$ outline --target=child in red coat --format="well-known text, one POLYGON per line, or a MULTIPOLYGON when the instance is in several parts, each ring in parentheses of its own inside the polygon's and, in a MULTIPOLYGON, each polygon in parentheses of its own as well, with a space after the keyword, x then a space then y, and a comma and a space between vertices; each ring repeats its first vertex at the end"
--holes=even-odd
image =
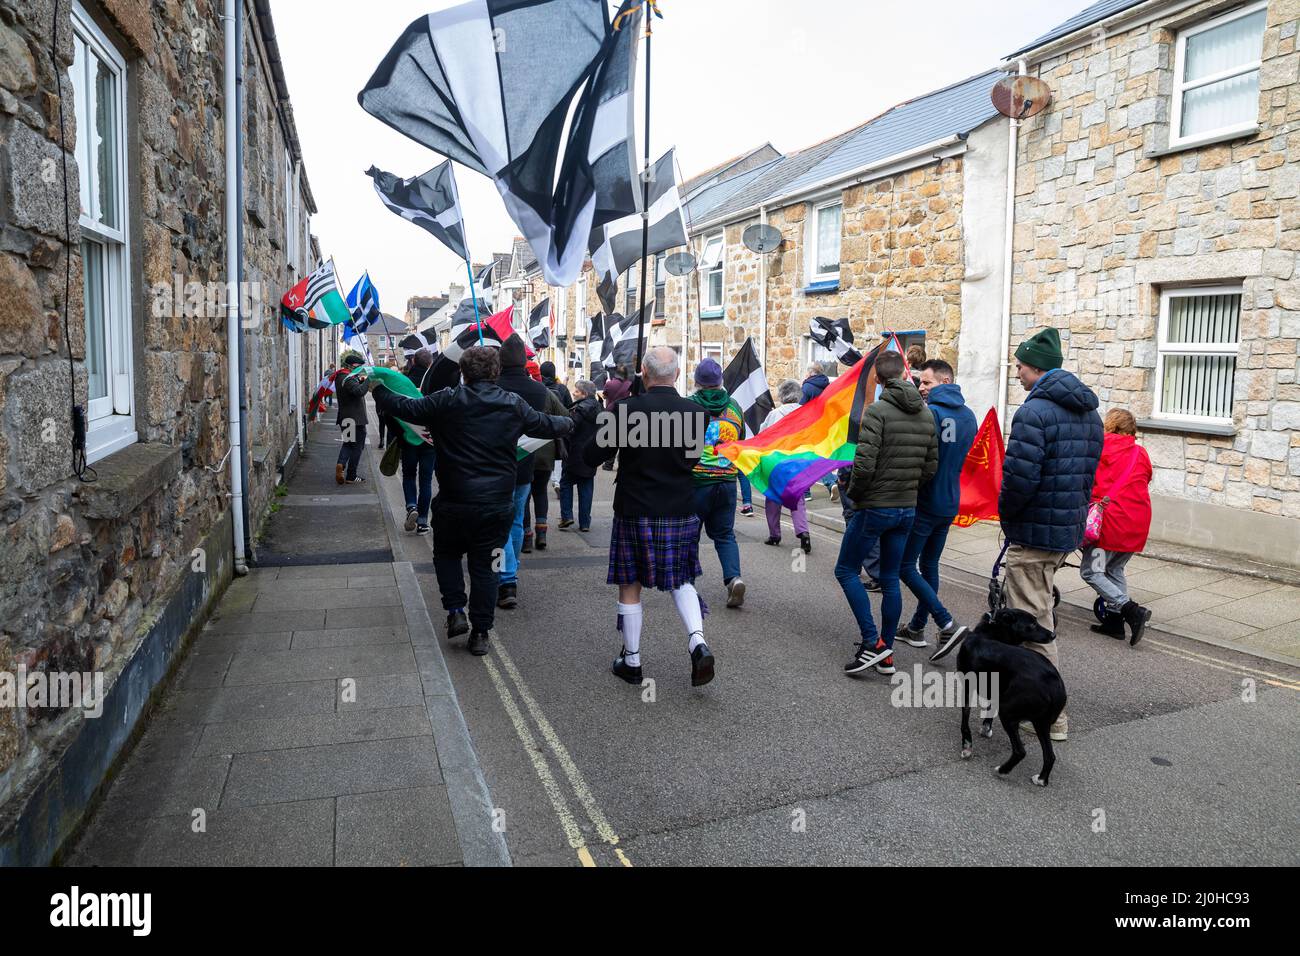
POLYGON ((1129 597, 1124 568, 1131 556, 1144 549, 1153 515, 1148 487, 1153 473, 1148 453, 1136 441, 1136 423, 1132 414, 1124 409, 1111 409, 1104 419, 1104 444, 1091 495, 1093 503, 1104 502, 1100 538, 1083 546, 1080 568, 1082 577, 1105 601, 1106 614, 1102 624, 1092 625, 1092 631, 1123 640, 1126 624, 1131 634, 1130 644, 1135 646, 1152 614, 1150 610, 1138 604, 1129 597))

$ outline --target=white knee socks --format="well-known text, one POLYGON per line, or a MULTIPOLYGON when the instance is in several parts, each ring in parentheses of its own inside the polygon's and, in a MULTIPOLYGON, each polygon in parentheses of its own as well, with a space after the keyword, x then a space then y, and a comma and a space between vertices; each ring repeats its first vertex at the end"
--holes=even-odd
POLYGON ((626 663, 630 666, 640 666, 639 647, 643 616, 642 603, 626 604, 618 602, 618 611, 626 654, 626 663))
POLYGON ((703 623, 699 596, 693 584, 687 583, 670 592, 674 600, 677 609, 689 636, 689 651, 693 652, 698 645, 704 643, 703 634, 703 623))

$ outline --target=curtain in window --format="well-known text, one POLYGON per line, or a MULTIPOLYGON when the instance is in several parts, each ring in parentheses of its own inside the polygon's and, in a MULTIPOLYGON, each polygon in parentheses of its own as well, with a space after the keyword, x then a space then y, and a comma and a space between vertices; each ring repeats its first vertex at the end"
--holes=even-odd
MULTIPOLYGON (((1237 70, 1260 60, 1263 29, 1267 11, 1262 10, 1188 37, 1185 42, 1183 80, 1184 84, 1192 84, 1216 75, 1237 70)), ((1257 67, 1249 72, 1207 83, 1184 92, 1179 135, 1187 136, 1252 122, 1257 118, 1259 95, 1259 76, 1257 67)))
MULTIPOLYGON (((1231 419, 1236 358, 1235 354, 1167 354, 1163 359, 1161 410, 1165 414, 1223 419, 1231 419)), ((1179 296, 1170 298, 1166 343, 1171 352, 1182 346, 1203 346, 1223 345, 1235 348, 1238 341, 1241 297, 1238 293, 1203 296, 1179 296)))
POLYGON ((818 209, 817 228, 817 240, 816 271, 819 275, 839 271, 840 256, 841 206, 838 204, 818 209))

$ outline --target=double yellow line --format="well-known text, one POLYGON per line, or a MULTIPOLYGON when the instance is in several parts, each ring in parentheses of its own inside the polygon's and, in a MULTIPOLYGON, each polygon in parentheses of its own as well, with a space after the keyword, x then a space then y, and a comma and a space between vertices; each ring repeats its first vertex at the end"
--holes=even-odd
POLYGON ((493 685, 557 817, 571 849, 575 851, 583 866, 593 867, 597 864, 567 797, 514 696, 519 697, 585 814, 601 842, 611 848, 618 861, 627 868, 633 865, 619 844, 619 838, 601 809, 579 769, 535 699, 511 658, 499 641, 494 641, 491 654, 483 659, 493 685), (492 658, 495 654, 514 686, 514 693, 492 658))

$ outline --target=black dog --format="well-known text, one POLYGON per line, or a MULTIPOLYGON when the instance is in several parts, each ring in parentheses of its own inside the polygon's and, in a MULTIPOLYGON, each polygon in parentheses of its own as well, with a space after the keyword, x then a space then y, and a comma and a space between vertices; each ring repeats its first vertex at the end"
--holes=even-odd
MULTIPOLYGON (((1024 719, 1033 725, 1043 751, 1043 768, 1031 781, 1046 788, 1055 759, 1049 735, 1050 727, 1064 710, 1067 700, 1065 686, 1057 669, 1043 656, 1018 645, 1028 642, 1045 643, 1055 638, 1026 611, 1002 608, 994 614, 986 614, 979 625, 966 637, 958 653, 957 670, 964 675, 996 674, 998 714, 1012 744, 1012 755, 996 769, 1000 775, 1007 775, 1027 754, 1018 727, 1024 719)), ((969 720, 970 696, 963 700, 961 727, 963 759, 969 758, 973 749, 969 720)), ((991 736, 991 717, 985 720, 985 736, 991 736)))

